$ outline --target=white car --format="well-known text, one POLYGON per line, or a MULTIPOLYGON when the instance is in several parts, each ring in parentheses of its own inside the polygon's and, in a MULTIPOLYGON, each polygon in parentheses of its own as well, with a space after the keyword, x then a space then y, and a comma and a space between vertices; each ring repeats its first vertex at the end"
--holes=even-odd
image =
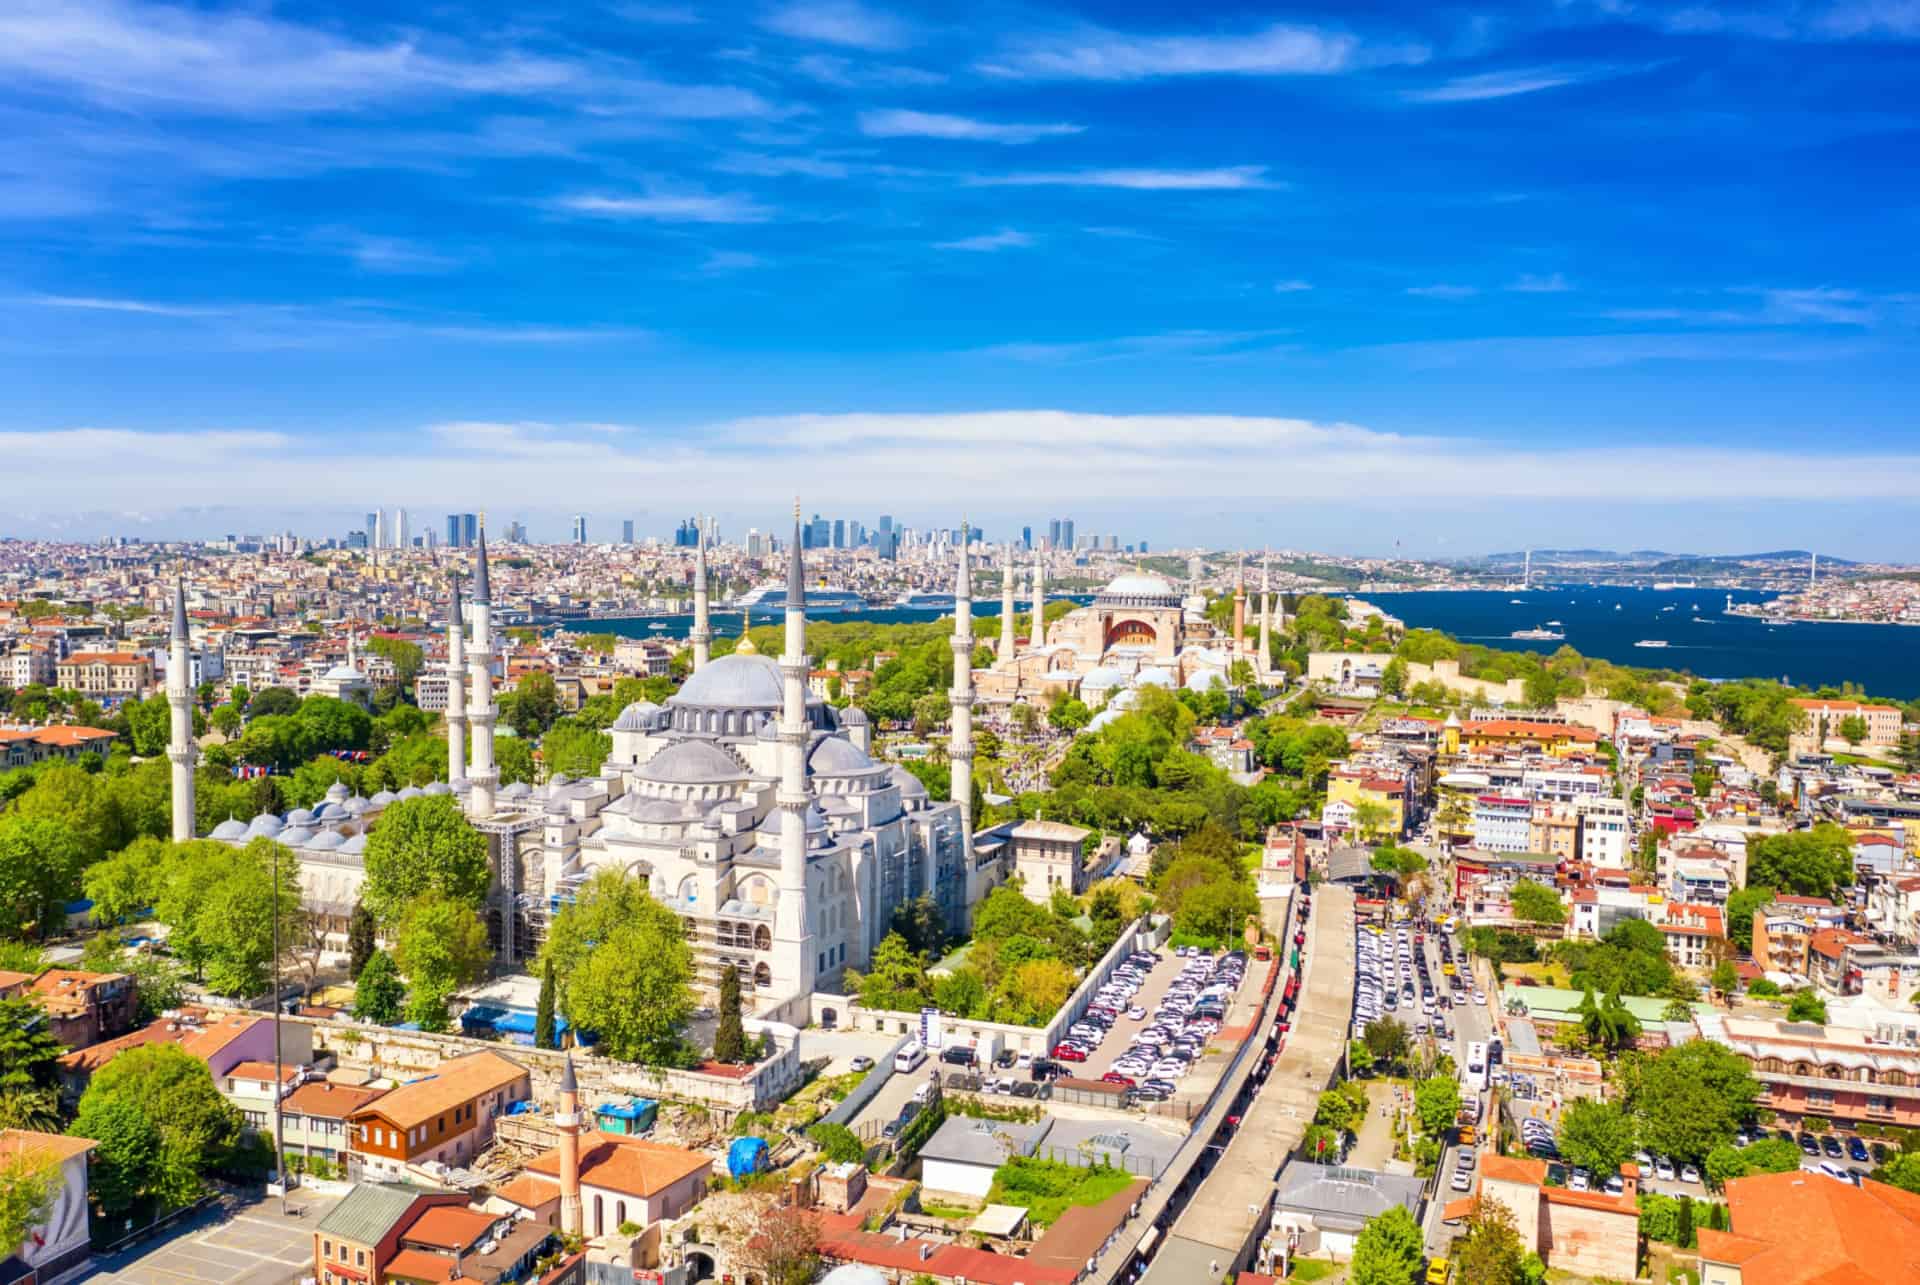
POLYGON ((1485 1006, 1488 1002, 1485 990, 1475 989, 1473 996, 1474 1003, 1481 1006, 1485 1006))

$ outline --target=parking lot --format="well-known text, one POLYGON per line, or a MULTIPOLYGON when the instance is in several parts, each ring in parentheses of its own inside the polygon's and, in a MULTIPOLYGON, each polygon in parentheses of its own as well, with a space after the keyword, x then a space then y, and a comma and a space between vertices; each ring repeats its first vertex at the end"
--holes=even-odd
MULTIPOLYGON (((1156 1015, 1183 972, 1203 986, 1213 980, 1200 970, 1220 963, 1224 954, 1181 956, 1170 949, 1160 951, 1137 991, 1098 1044, 1092 1048, 1085 1062, 1064 1064, 1066 1072, 1079 1078, 1098 1079, 1115 1070, 1115 1063, 1126 1059, 1137 1033, 1160 1024, 1170 1029, 1185 1026, 1170 1016, 1166 1022, 1157 1024, 1156 1015), (1128 1015, 1135 1010, 1144 1015, 1137 1018, 1128 1015)), ((1219 1001, 1221 1028, 1229 1019, 1249 976, 1262 976, 1267 965, 1248 963, 1239 979, 1219 1001)), ((1202 1058, 1196 1058, 1185 1074, 1168 1078, 1176 1090, 1185 1093, 1189 1077, 1198 1078, 1198 1069, 1215 1028, 1198 1041, 1202 1058)), ((1150 1077, 1137 1070, 1129 1077, 1141 1082, 1150 1077)))
POLYGON ((87 1281, 111 1285, 285 1285, 312 1274, 314 1228, 338 1199, 297 1190, 289 1196, 291 1207, 303 1211, 294 1217, 281 1217, 277 1199, 226 1199, 162 1237, 140 1243, 117 1255, 97 1257, 87 1281))

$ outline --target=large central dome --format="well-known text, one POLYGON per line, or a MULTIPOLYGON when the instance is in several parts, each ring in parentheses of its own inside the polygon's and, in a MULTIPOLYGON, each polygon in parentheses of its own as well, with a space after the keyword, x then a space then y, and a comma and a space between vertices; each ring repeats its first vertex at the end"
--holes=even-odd
POLYGON ((783 702, 783 686, 779 665, 765 656, 732 654, 713 659, 690 676, 678 691, 668 698, 668 705, 779 711, 783 702))
POLYGON ((1098 601, 1134 605, 1179 606, 1181 594, 1170 582, 1160 576, 1144 572, 1132 572, 1119 575, 1099 591, 1098 601))

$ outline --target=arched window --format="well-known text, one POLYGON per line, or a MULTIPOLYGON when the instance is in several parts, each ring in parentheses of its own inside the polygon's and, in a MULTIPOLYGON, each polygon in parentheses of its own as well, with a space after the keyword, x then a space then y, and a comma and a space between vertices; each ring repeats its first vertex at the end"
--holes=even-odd
POLYGON ((627 1223, 625 1202, 622 1200, 616 1202, 616 1228, 625 1225, 626 1221, 627 1223))
POLYGON ((603 1217, 603 1203, 601 1195, 595 1194, 593 1204, 593 1212, 594 1236, 604 1234, 603 1217))
POLYGON ((755 985, 763 987, 771 984, 772 980, 771 970, 768 964, 763 961, 754 965, 753 974, 755 985))
POLYGON ((766 950, 771 948, 772 941, 770 931, 766 925, 762 924, 755 927, 753 937, 754 948, 760 950, 766 950))

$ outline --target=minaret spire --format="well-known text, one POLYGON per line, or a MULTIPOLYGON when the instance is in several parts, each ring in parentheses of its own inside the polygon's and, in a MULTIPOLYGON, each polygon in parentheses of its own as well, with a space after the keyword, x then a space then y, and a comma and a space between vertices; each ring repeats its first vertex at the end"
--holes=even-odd
POLYGON ((554 1118, 554 1125, 559 1134, 560 1231, 575 1236, 583 1235, 583 1209, 580 1167, 580 1136, 583 1124, 579 1105, 577 1080, 570 1050, 565 1054, 559 1088, 559 1109, 554 1118))
POLYGON ((781 771, 776 801, 781 813, 779 877, 775 927, 774 989, 778 996, 796 998, 803 1007, 813 990, 818 969, 808 894, 806 844, 806 814, 810 800, 806 780, 806 758, 811 739, 805 704, 805 690, 809 664, 805 651, 805 585, 801 543, 800 506, 796 498, 785 598, 785 637, 779 664, 783 688, 783 709, 779 729, 781 771))
POLYGON ((185 601, 183 576, 177 573, 174 589, 166 682, 166 691, 170 712, 170 734, 168 755, 171 765, 171 837, 176 843, 193 839, 195 819, 195 786, 194 769, 198 756, 192 735, 192 698, 190 636, 185 601))
POLYGON ((705 666, 709 660, 712 635, 709 623, 709 604, 708 571, 704 526, 697 531, 693 588, 694 610, 692 626, 689 633, 693 669, 697 671, 705 666))
POLYGON ((1245 613, 1246 601, 1244 577, 1245 559, 1243 554, 1236 556, 1236 566, 1233 602, 1233 627, 1232 650, 1237 653, 1244 650, 1245 636, 1245 613))
MULTIPOLYGON (((972 659, 974 644, 971 607, 971 578, 969 558, 969 528, 963 519, 956 569, 954 633, 951 642, 955 672, 950 693, 950 798, 959 806, 962 826, 962 853, 969 859, 965 868, 971 870, 972 832, 972 659)), ((930 893, 938 886, 934 863, 938 857, 932 844, 928 846, 929 877, 925 886, 930 893)))
POLYGON ((1270 566, 1270 554, 1263 553, 1259 633, 1259 647, 1255 667, 1256 676, 1265 675, 1270 665, 1270 652, 1272 604, 1270 566))
POLYGON ((1044 646, 1046 641, 1044 614, 1046 587, 1045 550, 1036 549, 1032 584, 1033 606, 1033 618, 1030 645, 1037 649, 1044 646))
POLYGON ((1015 600, 1015 554, 1013 545, 1009 542, 1005 548, 1005 554, 1003 563, 1001 623, 998 662, 1000 668, 1006 669, 1014 659, 1017 644, 1015 622, 1016 607, 1015 600))
POLYGON ((491 596, 489 579, 484 513, 478 528, 474 593, 472 648, 467 658, 470 683, 468 718, 471 741, 471 764, 467 775, 472 785, 468 797, 468 816, 475 818, 490 817, 494 811, 498 777, 494 757, 494 728, 497 712, 493 697, 491 667, 495 645, 491 631, 491 596))
POLYGON ((448 686, 445 718, 447 726, 449 783, 455 785, 465 781, 467 774, 466 747, 466 686, 465 629, 459 578, 450 572, 446 673, 448 686))

